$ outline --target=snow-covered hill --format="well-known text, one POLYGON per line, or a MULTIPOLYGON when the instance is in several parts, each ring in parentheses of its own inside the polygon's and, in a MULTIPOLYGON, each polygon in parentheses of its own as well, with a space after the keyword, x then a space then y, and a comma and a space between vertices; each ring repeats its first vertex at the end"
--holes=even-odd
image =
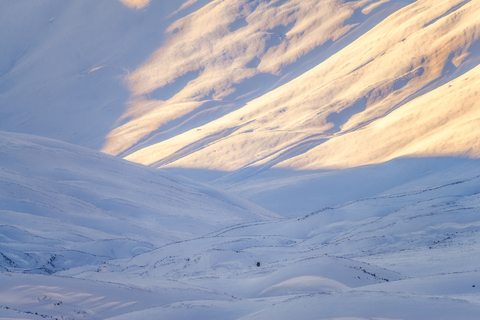
POLYGON ((247 167, 276 166, 300 169, 347 167, 383 162, 404 155, 450 156, 454 155, 478 157, 476 99, 476 83, 480 53, 478 49, 479 5, 477 1, 441 0, 343 1, 339 0, 303 1, 284 0, 112 1, 29 2, 8 0, 0 3, 0 104, 0 130, 41 135, 100 150, 148 165, 231 171, 247 167))
MULTIPOLYGON (((227 16, 233 5, 212 3, 182 20, 182 29, 146 63, 129 77, 135 99, 128 113, 134 119, 111 132, 105 151, 117 154, 129 147, 125 144, 135 145, 126 159, 158 167, 162 166, 232 171, 247 167, 275 166, 299 169, 340 168, 383 162, 401 156, 466 156, 475 157, 479 156, 477 100, 480 53, 478 48, 480 4, 474 1, 446 1, 421 0, 377 2, 376 9, 369 11, 374 1, 335 1, 309 2, 283 1, 263 3, 266 7, 260 10, 260 4, 253 12, 246 4, 239 15, 247 15, 245 26, 233 32, 220 32, 222 26, 232 22, 213 19, 209 28, 196 28, 197 22, 214 15, 227 16), (183 74, 182 68, 197 68, 204 70, 183 89, 165 102, 140 97, 170 80, 170 74, 183 74), (318 57, 315 64, 294 79, 288 79, 289 61, 302 61, 309 53, 306 38, 316 38, 324 60, 318 57), (263 49, 262 43, 248 37, 261 37, 263 25, 273 23, 269 16, 279 19, 278 25, 287 24, 288 29, 278 46, 263 49), (247 83, 257 82, 250 89, 259 91, 270 82, 262 76, 266 73, 284 76, 285 84, 237 105, 228 96, 246 94, 247 83), (213 107, 203 111, 204 116, 191 110, 198 107, 192 101, 208 102, 201 97, 213 91, 212 102, 225 108, 232 103, 229 113, 205 124, 206 114, 215 114, 213 107), (254 76, 244 76, 244 81, 211 78, 210 63, 216 77, 242 77, 242 73, 251 72, 254 76), (158 70, 179 51, 185 58, 169 64, 163 73, 158 70), (253 54, 258 55, 259 66, 250 69, 245 65, 253 54), (195 48, 198 55, 209 57, 214 63, 183 52, 195 48), (184 127, 188 121, 192 125, 189 131, 179 133, 180 122, 184 127), (237 53, 237 41, 247 41, 241 54, 237 53), (216 38, 218 47, 203 47, 206 42, 216 38), (330 52, 332 46, 339 46, 342 41, 346 45, 337 52, 330 52), (222 73, 223 61, 230 60, 226 74, 222 73), (177 117, 185 112, 189 115, 174 121, 170 116, 177 117), (220 53, 201 50, 224 50, 220 53), (264 16, 258 19, 259 10, 264 16)), ((241 7, 240 1, 230 1, 241 7)))
POLYGON ((270 212, 213 187, 86 149, 48 139, 2 132, 1 174, 0 315, 7 318, 134 319, 290 319, 334 319, 350 317, 354 319, 458 319, 477 319, 480 311, 478 266, 480 219, 479 215, 480 169, 478 161, 452 158, 400 159, 383 164, 338 171, 283 175, 281 180, 263 176, 271 171, 244 180, 231 191, 255 194, 265 207, 285 206, 290 218, 280 218, 270 212), (289 202, 298 204, 299 210, 288 207, 289 202))
POLYGON ((1 246, 0 269, 10 271, 25 271, 39 273, 50 273, 86 264, 98 265, 111 258, 128 258, 172 242, 193 238, 226 226, 247 221, 260 221, 278 218, 275 214, 222 191, 190 181, 181 182, 175 181, 175 177, 165 176, 153 169, 136 165, 102 153, 44 138, 0 132, 0 178, 1 246))
POLYGON ((153 0, 43 1, 5 0, 0 2, 0 319, 388 319, 479 319, 480 287, 478 263, 480 234, 480 178, 478 112, 480 2, 468 0, 153 0))

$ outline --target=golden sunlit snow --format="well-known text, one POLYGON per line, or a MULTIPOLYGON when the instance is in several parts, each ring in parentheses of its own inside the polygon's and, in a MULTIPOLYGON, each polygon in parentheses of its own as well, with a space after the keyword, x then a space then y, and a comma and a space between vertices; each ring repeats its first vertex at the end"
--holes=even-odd
POLYGON ((138 9, 146 6, 151 1, 149 0, 120 0, 121 2, 127 6, 132 8, 136 8, 138 9))
MULTIPOLYGON (((330 167, 346 167, 384 161, 404 155, 452 155, 479 156, 477 141, 477 68, 458 78, 455 73, 460 75, 475 65, 475 55, 470 55, 480 37, 480 3, 476 1, 446 0, 420 0, 398 10, 331 57, 295 79, 249 102, 244 106, 220 118, 155 144, 143 147, 125 157, 129 160, 149 165, 199 168, 231 171, 244 167, 268 164, 303 169, 330 167)), ((292 1, 276 6, 265 2, 254 8, 244 1, 214 1, 200 10, 172 24, 168 31, 172 33, 170 40, 128 78, 132 93, 130 107, 123 117, 132 120, 112 131, 104 151, 117 155, 134 145, 165 124, 195 110, 208 100, 222 101, 226 104, 233 85, 261 73, 279 74, 283 67, 293 62, 315 47, 330 41, 337 41, 377 7, 395 5, 390 1, 361 1, 344 3, 333 1, 292 1), (199 71, 198 76, 167 101, 150 99, 149 95, 155 90, 192 71, 199 71), (291 27, 279 44, 268 49, 264 46, 272 28, 287 25, 291 27), (246 24, 232 33, 228 27, 240 19, 245 19, 246 24), (260 59, 257 68, 248 68, 247 64, 256 57, 260 59)))

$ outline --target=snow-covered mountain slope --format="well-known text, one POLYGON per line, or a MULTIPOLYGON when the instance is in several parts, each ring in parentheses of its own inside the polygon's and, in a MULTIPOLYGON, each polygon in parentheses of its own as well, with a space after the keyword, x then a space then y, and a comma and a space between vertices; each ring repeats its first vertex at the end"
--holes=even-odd
POLYGON ((397 157, 406 156, 424 157, 433 156, 458 156, 474 158, 480 158, 480 143, 478 129, 480 122, 480 111, 478 105, 480 78, 480 65, 472 70, 440 87, 414 100, 358 131, 354 131, 334 138, 323 144, 313 148, 302 155, 289 159, 278 165, 280 167, 292 167, 298 169, 312 169, 330 167, 351 167, 363 164, 383 162, 397 157))
POLYGON ((154 54, 148 62, 127 77, 132 91, 132 105, 123 117, 132 119, 111 133, 104 151, 116 154, 126 151, 130 152, 199 126, 241 107, 248 101, 304 72, 350 42, 368 28, 366 20, 377 22, 409 1, 397 1, 364 14, 358 12, 372 1, 353 2, 345 3, 336 0, 314 1, 211 1, 198 11, 172 24, 167 31, 172 34, 171 39, 154 54))
MULTIPOLYGON (((475 159, 462 159, 451 157, 441 158, 399 158, 385 163, 340 170, 295 171, 282 169, 258 170, 242 170, 209 182, 210 183, 277 213, 287 217, 300 217, 322 208, 331 208, 355 201, 361 198, 373 198, 382 197, 407 190, 415 190, 426 189, 435 184, 441 185, 460 180, 467 180, 477 175, 480 162, 475 159)), ((184 172, 191 176, 199 176, 199 173, 184 172)))
MULTIPOLYGON (((341 50, 296 78, 218 119, 192 129, 163 141, 130 154, 125 159, 150 165, 230 171, 253 166, 273 166, 277 164, 298 169, 330 167, 348 167, 380 162, 404 155, 464 155, 478 157, 476 104, 478 63, 480 58, 478 46, 479 3, 474 1, 444 1, 420 0, 412 3, 389 1, 380 6, 405 5, 383 20, 376 20, 372 27, 341 50)), ((147 84, 163 85, 159 77, 167 77, 169 73, 144 74, 158 69, 168 57, 164 57, 190 29, 196 30, 193 21, 186 25, 184 33, 179 33, 145 65, 132 75, 133 87, 142 86, 149 91, 147 84)), ((357 7, 355 13, 339 25, 347 25, 352 20, 364 22, 366 1, 334 3, 343 7, 357 7)), ((148 105, 153 108, 138 118, 138 123, 159 122, 152 127, 157 128, 166 113, 155 107, 150 99, 148 105)), ((132 121, 112 132, 122 137, 134 136, 134 131, 151 130, 132 121)), ((286 42, 296 38, 295 32, 304 20, 292 14, 293 27, 285 36, 286 42)), ((208 66, 185 90, 199 90, 203 77, 207 77, 208 66)), ((285 14, 301 3, 288 1, 274 9, 285 14)), ((279 45, 277 50, 283 50, 283 58, 288 57, 288 46, 279 45)), ((271 55, 267 52, 256 69, 261 68, 271 55)), ((247 32, 251 23, 233 33, 247 32)), ((228 73, 229 77, 238 75, 243 69, 234 63, 241 70, 228 73)), ((172 100, 183 98, 181 90, 172 100)), ((115 148, 109 148, 110 141, 105 150, 116 153, 115 148)), ((342 13, 337 14, 327 16, 336 20, 342 13)), ((192 20, 204 11, 189 16, 192 20)), ((224 38, 233 37, 230 33, 225 33, 224 38)), ((321 23, 329 24, 326 17, 321 23)), ((156 131, 160 137, 161 127, 156 131)))
POLYGON ((457 155, 477 157, 476 132, 476 67, 480 61, 478 25, 479 5, 477 1, 452 0, 322 1, 265 0, 131 1, 62 2, 48 1, 33 4, 10 0, 1 2, 0 37, 0 129, 49 137, 100 150, 148 165, 232 171, 247 167, 278 166, 299 169, 355 166, 386 161, 404 155, 457 155))
MULTIPOLYGON (((187 285, 217 294, 219 298, 198 299, 190 296, 183 300, 170 303, 161 300, 155 307, 116 315, 113 319, 155 319, 161 316, 171 319, 187 319, 194 314, 196 319, 290 319, 299 317, 307 319, 336 319, 340 318, 369 319, 477 319, 480 311, 478 260, 480 235, 479 196, 480 169, 470 161, 450 160, 449 164, 438 164, 436 172, 401 184, 376 197, 359 197, 353 201, 328 208, 320 208, 310 214, 297 218, 241 224, 216 231, 194 239, 169 244, 130 259, 110 260, 103 265, 103 272, 99 273, 97 267, 86 265, 60 272, 58 275, 99 283, 103 281, 160 294, 164 287, 172 291, 172 284, 187 285)), ((400 172, 395 171, 399 164, 377 169, 384 174, 388 171, 393 175, 408 174, 409 165, 400 172)), ((365 176, 375 171, 375 166, 363 168, 365 176)), ((419 169, 410 169, 412 176, 419 169)))
POLYGON ((0 137, 0 209, 1 213, 0 228, 0 270, 27 270, 31 272, 53 272, 70 268, 78 265, 91 264, 95 265, 112 258, 127 258, 172 242, 196 237, 220 228, 247 221, 259 221, 274 219, 277 215, 234 196, 213 188, 189 181, 183 183, 175 181, 175 177, 166 177, 157 171, 130 163, 106 154, 48 139, 1 132, 0 137))
POLYGON ((147 10, 134 10, 115 0, 85 1, 81 0, 65 1, 52 0, 46 1, 5 0, 0 3, 0 130, 31 134, 52 138, 99 150, 103 147, 107 135, 117 125, 117 121, 125 110, 129 95, 129 91, 123 80, 129 71, 139 67, 148 56, 166 40, 164 30, 175 20, 189 13, 190 9, 183 10, 181 14, 168 18, 181 5, 181 1, 153 1, 147 10))
POLYGON ((386 163, 355 168, 349 170, 281 173, 276 177, 273 168, 233 183, 237 176, 224 176, 213 183, 247 197, 249 192, 267 208, 285 206, 292 218, 280 219, 268 211, 218 189, 162 171, 127 162, 109 155, 45 138, 1 132, 0 165, 1 180, 0 251, 0 316, 8 318, 133 319, 249 319, 291 319, 299 316, 305 319, 441 319, 477 319, 480 309, 478 276, 480 167, 477 160, 451 158, 397 159, 386 163), (299 206, 299 211, 289 206, 289 202, 299 206))
POLYGON ((479 319, 480 287, 478 264, 480 233, 480 167, 478 143, 479 27, 480 3, 472 0, 153 0, 45 1, 7 0, 0 2, 0 131, 0 171, 0 319, 351 319, 358 320, 479 319))

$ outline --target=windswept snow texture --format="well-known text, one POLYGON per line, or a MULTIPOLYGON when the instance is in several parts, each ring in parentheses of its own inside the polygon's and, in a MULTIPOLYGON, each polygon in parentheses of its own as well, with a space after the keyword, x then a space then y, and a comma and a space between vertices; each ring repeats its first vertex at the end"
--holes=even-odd
POLYGON ((181 29, 144 64, 129 76, 133 101, 124 116, 131 120, 111 132, 104 151, 124 157, 128 160, 158 167, 201 169, 229 171, 270 167, 298 170, 337 169, 384 162, 403 156, 456 156, 480 158, 478 97, 480 50, 480 2, 459 0, 321 1, 280 1, 262 2, 253 10, 244 0, 215 1, 171 26, 181 29), (167 101, 150 99, 148 95, 176 78, 195 70, 202 70, 198 77, 167 101), (245 18, 248 24, 233 33, 229 27, 234 21, 245 18), (231 95, 246 102, 229 101, 231 95))
MULTIPOLYGON (((315 209, 306 214, 304 209, 287 214, 283 218, 226 192, 173 174, 129 163, 111 156, 52 140, 19 134, 1 133, 0 266, 0 316, 9 318, 132 319, 256 319, 344 319, 478 319, 480 304, 478 262, 480 234, 480 167, 477 160, 445 159, 399 159, 385 164, 340 171, 282 174, 284 181, 256 174, 250 189, 231 188, 235 193, 254 192, 263 185, 265 207, 287 206, 289 202, 315 209), (308 187, 318 192, 302 198, 301 193, 308 187), (344 190, 344 196, 331 199, 336 190, 344 190), (362 177, 370 177, 372 181, 364 183, 368 190, 362 189, 362 177), (321 192, 330 185, 332 192, 321 192)), ((228 176, 214 183, 226 183, 228 176)))
POLYGON ((308 170, 351 167, 388 161, 401 156, 464 156, 480 158, 480 144, 476 143, 479 116, 476 104, 480 79, 480 5, 478 1, 452 0, 375 0, 351 1, 329 0, 200 0, 196 1, 158 0, 41 1, 3 0, 0 7, 0 130, 44 136, 99 150, 147 165, 229 171, 262 166, 308 170))
POLYGON ((0 319, 180 319, 423 320, 480 319, 480 162, 478 90, 480 83, 480 1, 459 0, 70 0, 1 0, 0 5, 0 269, 0 319))
POLYGON ((276 215, 239 198, 209 187, 190 182, 188 186, 165 177, 156 170, 136 165, 108 155, 48 139, 9 133, 0 133, 0 210, 1 214, 0 229, 0 266, 1 270, 52 273, 85 264, 97 265, 114 258, 129 258, 152 250, 162 245, 199 236, 233 224, 274 218, 276 215))
MULTIPOLYGON (((164 31, 172 22, 181 17, 167 18, 182 5, 180 0, 152 1, 147 9, 133 10, 117 0, 97 0, 93 1, 75 0, 69 1, 57 0, 39 1, 17 0, 1 0, 0 8, 0 130, 38 135, 52 138, 99 150, 103 147, 107 134, 117 125, 117 121, 125 110, 129 92, 123 79, 129 71, 139 67, 155 49, 162 45, 168 38, 164 31)), ((123 0, 127 3, 149 3, 141 0, 123 0)))

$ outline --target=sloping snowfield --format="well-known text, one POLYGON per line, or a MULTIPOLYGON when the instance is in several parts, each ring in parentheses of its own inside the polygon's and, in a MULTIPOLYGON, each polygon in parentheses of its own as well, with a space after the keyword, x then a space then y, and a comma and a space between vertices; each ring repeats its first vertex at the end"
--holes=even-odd
POLYGON ((98 152, 48 139, 16 134, 0 133, 1 198, 3 258, 2 270, 26 270, 30 272, 50 273, 88 263, 96 264, 110 258, 128 258, 173 241, 189 239, 235 223, 273 219, 277 215, 241 199, 209 187, 193 183, 188 186, 165 177, 154 169, 144 167, 98 152), (25 253, 31 249, 35 253, 25 253))
POLYGON ((0 5, 0 269, 0 319, 180 319, 423 320, 480 319, 480 147, 478 143, 478 84, 480 80, 479 1, 466 0, 183 0, 37 0, 1 0, 0 5))
MULTIPOLYGON (((9 133, 1 133, 1 204, 0 315, 5 318, 134 319, 312 319, 479 319, 480 301, 478 264, 480 233, 480 170, 477 160, 447 159, 399 159, 380 165, 338 171, 293 175, 276 188, 262 186, 271 193, 261 198, 266 208, 295 202, 306 208, 317 208, 306 214, 304 209, 280 216, 238 197, 176 175, 132 164, 111 156, 48 139, 9 133), (329 184, 335 190, 345 190, 343 198, 330 199, 329 184), (317 194, 301 198, 302 186, 316 190, 317 194), (368 192, 361 188, 362 176, 369 177, 368 192)), ((256 176, 256 184, 261 185, 262 176, 256 176)))

